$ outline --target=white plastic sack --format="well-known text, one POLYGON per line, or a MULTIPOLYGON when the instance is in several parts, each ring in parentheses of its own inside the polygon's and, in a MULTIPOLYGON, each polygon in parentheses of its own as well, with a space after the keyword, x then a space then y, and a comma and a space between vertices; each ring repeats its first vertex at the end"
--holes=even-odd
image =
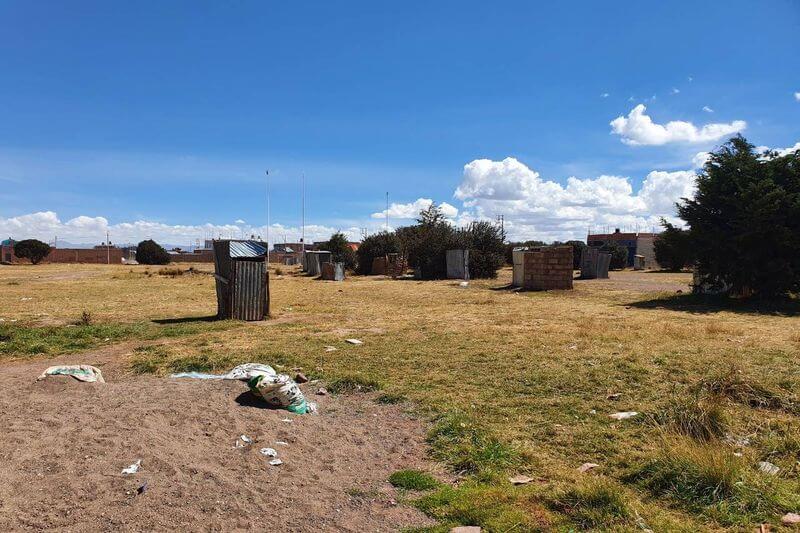
POLYGON ((94 366, 88 365, 60 365, 48 367, 36 380, 43 380, 50 375, 67 375, 83 382, 96 382, 105 383, 104 379, 100 370, 94 366))

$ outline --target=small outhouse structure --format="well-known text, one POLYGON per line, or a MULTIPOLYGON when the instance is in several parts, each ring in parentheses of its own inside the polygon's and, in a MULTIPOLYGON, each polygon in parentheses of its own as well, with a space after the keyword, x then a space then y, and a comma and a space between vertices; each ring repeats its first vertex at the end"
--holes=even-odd
POLYGON ((306 271, 309 276, 320 276, 322 273, 322 264, 332 262, 332 253, 329 251, 323 251, 305 251, 305 263, 306 271))
POLYGON ((446 251, 446 273, 448 279, 458 279, 469 280, 469 249, 454 249, 446 251))
POLYGON ((215 240, 213 244, 218 312, 218 319, 234 319, 252 321, 264 320, 269 314, 269 283, 266 256, 266 245, 257 241, 247 240, 215 240))

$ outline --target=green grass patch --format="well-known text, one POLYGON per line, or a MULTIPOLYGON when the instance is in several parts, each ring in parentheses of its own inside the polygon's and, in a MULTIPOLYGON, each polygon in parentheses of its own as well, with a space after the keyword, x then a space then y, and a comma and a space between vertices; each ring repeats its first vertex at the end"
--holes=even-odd
POLYGON ((382 384, 378 381, 372 378, 360 375, 353 374, 335 378, 329 381, 327 389, 331 392, 337 394, 359 393, 376 391, 382 389, 382 384))
POLYGON ((464 475, 473 475, 484 481, 497 475, 519 462, 519 456, 516 451, 490 434, 474 420, 460 412, 454 412, 439 417, 428 436, 428 442, 431 446, 434 457, 448 464, 456 473, 464 475))
POLYGON ((604 530, 629 523, 631 518, 631 511, 626 500, 625 490, 616 482, 606 478, 600 477, 587 479, 566 490, 556 497, 553 506, 558 510, 568 516, 570 520, 583 529, 596 528, 604 530))
POLYGON ((797 399, 789 394, 764 384, 752 376, 747 375, 737 367, 731 366, 728 370, 707 376, 696 385, 696 389, 725 397, 735 402, 755 408, 774 409, 797 413, 798 411, 797 399))
POLYGON ((422 491, 431 490, 440 486, 440 482, 428 473, 417 470, 407 469, 395 472, 389 476, 389 481, 394 487, 410 490, 422 491))
POLYGON ((0 356, 15 357, 51 356, 85 350, 104 344, 135 338, 142 340, 150 340, 167 337, 179 337, 207 331, 217 331, 234 327, 236 323, 231 321, 218 322, 190 322, 160 325, 149 322, 143 322, 124 324, 83 323, 79 325, 34 327, 22 325, 9 325, 5 324, 0 326, 0 356))
POLYGON ((662 425, 666 426, 678 433, 689 436, 701 441, 709 441, 724 435, 729 425, 727 416, 724 410, 721 399, 717 394, 705 395, 696 392, 675 393, 655 418, 662 425))
POLYGON ((407 397, 401 394, 389 393, 385 393, 380 395, 376 398, 376 402, 383 404, 396 404, 405 402, 408 400, 407 397))
POLYGON ((454 526, 481 526, 485 531, 496 532, 519 532, 547 530, 551 528, 551 517, 549 512, 534 500, 520 491, 511 487, 506 487, 473 482, 466 482, 457 487, 446 486, 415 501, 414 505, 427 515, 439 521, 438 525, 428 531, 447 531, 454 526))
POLYGON ((704 514, 725 525, 745 525, 767 520, 773 520, 781 513, 800 507, 800 496, 796 485, 778 477, 764 475, 754 468, 752 458, 734 456, 732 450, 717 443, 700 443, 684 438, 675 438, 664 442, 660 449, 631 472, 626 479, 637 484, 656 496, 670 498, 684 508, 695 513, 704 514))

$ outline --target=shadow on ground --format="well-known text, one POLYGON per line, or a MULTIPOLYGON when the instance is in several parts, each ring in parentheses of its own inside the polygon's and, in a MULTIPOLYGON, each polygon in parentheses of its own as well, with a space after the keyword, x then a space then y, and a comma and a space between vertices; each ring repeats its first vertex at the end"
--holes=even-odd
POLYGON ((698 314, 707 314, 721 312, 729 312, 747 314, 770 315, 791 317, 800 315, 800 299, 796 298, 784 297, 769 300, 755 299, 734 299, 704 295, 681 294, 672 296, 655 298, 628 303, 626 306, 640 309, 665 310, 679 311, 698 314))
POLYGON ((209 316, 202 316, 174 318, 160 319, 153 319, 152 322, 163 325, 172 324, 192 323, 197 322, 213 322, 218 320, 217 315, 211 315, 209 316))

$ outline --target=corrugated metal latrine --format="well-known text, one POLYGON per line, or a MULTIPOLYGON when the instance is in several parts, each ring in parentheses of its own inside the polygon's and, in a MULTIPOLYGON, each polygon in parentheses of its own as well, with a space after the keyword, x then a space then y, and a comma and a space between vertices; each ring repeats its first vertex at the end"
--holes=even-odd
POLYGON ((269 314, 269 283, 265 252, 265 248, 255 241, 214 241, 215 276, 218 307, 218 317, 222 319, 235 319, 251 321, 264 320, 269 314))

